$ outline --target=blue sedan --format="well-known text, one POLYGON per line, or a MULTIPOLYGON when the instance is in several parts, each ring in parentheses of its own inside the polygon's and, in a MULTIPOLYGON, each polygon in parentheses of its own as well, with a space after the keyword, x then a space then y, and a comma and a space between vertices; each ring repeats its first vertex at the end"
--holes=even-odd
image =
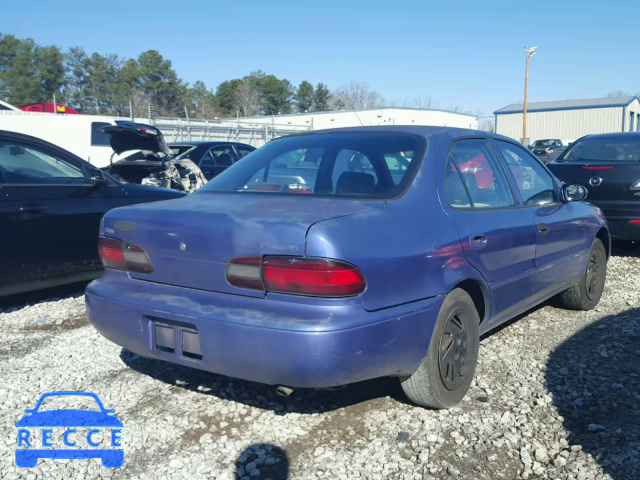
POLYGON ((583 201, 587 193, 583 186, 561 184, 533 154, 509 138, 477 131, 437 127, 397 126, 339 129, 279 138, 250 154, 187 198, 112 210, 103 218, 99 250, 108 273, 88 286, 86 296, 89 320, 105 337, 137 354, 256 382, 300 388, 332 387, 384 376, 397 376, 410 400, 422 405, 446 409, 462 400, 472 381, 477 361, 480 335, 551 297, 570 309, 595 308, 603 291, 611 240, 602 211, 583 201))

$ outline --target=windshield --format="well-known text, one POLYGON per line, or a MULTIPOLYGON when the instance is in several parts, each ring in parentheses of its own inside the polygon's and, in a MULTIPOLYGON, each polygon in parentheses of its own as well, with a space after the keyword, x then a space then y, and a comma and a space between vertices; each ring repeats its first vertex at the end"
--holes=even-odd
POLYGON ((417 136, 400 133, 350 133, 346 132, 285 137, 271 142, 232 166, 209 182, 200 192, 215 192, 236 193, 267 192, 273 194, 301 194, 346 197, 364 197, 380 199, 392 198, 401 194, 411 181, 425 148, 425 141, 417 136))
POLYGON ((636 162, 640 161, 640 136, 634 136, 606 137, 587 137, 576 142, 557 159, 558 162, 606 162, 610 161, 615 162, 636 162))
POLYGON ((556 140, 538 140, 533 143, 533 147, 544 147, 555 146, 556 144, 556 140))

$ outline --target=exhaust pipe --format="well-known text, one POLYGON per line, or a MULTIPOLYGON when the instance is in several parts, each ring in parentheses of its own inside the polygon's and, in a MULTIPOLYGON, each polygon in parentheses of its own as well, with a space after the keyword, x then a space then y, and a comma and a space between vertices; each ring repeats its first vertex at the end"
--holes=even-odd
POLYGON ((294 390, 292 388, 284 386, 277 386, 276 389, 276 393, 280 396, 284 397, 288 397, 292 394, 294 390))

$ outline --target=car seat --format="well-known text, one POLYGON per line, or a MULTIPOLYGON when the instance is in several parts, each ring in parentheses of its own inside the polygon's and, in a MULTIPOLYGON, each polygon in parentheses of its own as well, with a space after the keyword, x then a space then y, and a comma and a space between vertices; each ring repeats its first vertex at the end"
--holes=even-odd
POLYGON ((231 155, 227 153, 223 153, 218 157, 216 159, 216 165, 219 166, 228 166, 232 165, 233 161, 231 155))
POLYGON ((373 176, 367 173, 361 172, 343 172, 337 180, 335 192, 337 194, 376 194, 376 189, 375 180, 373 176))

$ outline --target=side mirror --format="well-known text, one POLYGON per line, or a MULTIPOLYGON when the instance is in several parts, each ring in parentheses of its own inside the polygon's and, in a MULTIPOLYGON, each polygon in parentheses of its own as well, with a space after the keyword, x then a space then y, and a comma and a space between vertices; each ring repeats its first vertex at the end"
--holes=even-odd
POLYGON ((569 202, 574 201, 581 201, 586 199, 588 194, 588 190, 583 186, 579 185, 568 184, 563 186, 563 189, 565 200, 569 202))
POLYGON ((97 186, 106 183, 106 179, 104 174, 102 170, 96 169, 88 172, 89 178, 89 180, 92 185, 97 186))

